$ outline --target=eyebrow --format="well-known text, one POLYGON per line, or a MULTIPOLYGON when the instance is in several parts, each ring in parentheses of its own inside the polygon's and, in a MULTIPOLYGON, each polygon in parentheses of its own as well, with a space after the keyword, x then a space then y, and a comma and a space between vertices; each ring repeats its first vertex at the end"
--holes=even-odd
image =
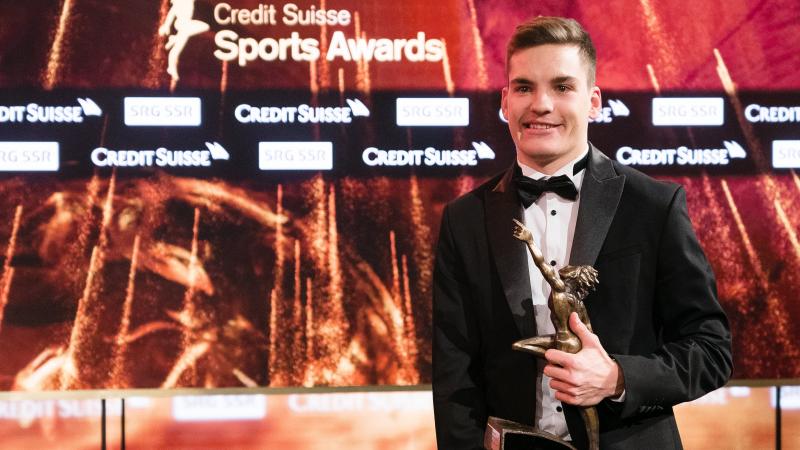
MULTIPOLYGON (((572 76, 564 75, 553 78, 553 79, 549 81, 553 84, 572 83, 577 83, 577 78, 572 76)), ((509 84, 530 85, 535 84, 530 80, 523 77, 518 77, 509 81, 509 84)))
POLYGON ((521 77, 517 77, 509 81, 509 84, 517 84, 528 85, 533 84, 533 82, 525 78, 521 77))
POLYGON ((570 76, 559 76, 561 77, 557 77, 552 80, 552 83, 556 84, 569 83, 573 83, 577 82, 577 78, 570 76))

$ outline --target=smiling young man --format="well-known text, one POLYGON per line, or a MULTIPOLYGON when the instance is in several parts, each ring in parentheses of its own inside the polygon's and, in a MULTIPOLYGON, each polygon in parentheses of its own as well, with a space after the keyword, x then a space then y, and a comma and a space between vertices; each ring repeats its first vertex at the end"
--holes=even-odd
POLYGON ((576 45, 542 44, 514 51, 508 58, 508 86, 502 89, 502 111, 508 121, 511 134, 516 146, 519 163, 549 175, 588 150, 587 141, 588 117, 593 117, 599 112, 601 105, 600 89, 594 85, 594 68, 589 60, 592 56, 582 54, 583 50, 576 45))
POLYGON ((689 222, 683 188, 655 180, 610 160, 588 142, 588 120, 598 114, 602 97, 595 83, 596 52, 587 33, 575 20, 541 16, 518 26, 508 45, 506 65, 508 84, 502 91, 502 106, 516 150, 517 162, 505 172, 448 205, 443 212, 434 276, 433 392, 438 446, 442 449, 481 449, 489 415, 531 425, 572 442, 578 448, 586 448, 586 435, 576 405, 598 406, 602 449, 681 448, 680 439, 671 406, 698 397, 725 384, 732 371, 728 322, 717 300, 714 276, 689 222), (599 272, 600 285, 584 300, 595 333, 591 332, 573 315, 569 325, 582 341, 583 349, 574 355, 550 349, 543 364, 528 354, 512 350, 514 341, 554 332, 547 301, 550 290, 523 243, 512 236, 513 218, 521 221, 530 229, 546 260, 558 270, 567 265, 593 265, 599 272))

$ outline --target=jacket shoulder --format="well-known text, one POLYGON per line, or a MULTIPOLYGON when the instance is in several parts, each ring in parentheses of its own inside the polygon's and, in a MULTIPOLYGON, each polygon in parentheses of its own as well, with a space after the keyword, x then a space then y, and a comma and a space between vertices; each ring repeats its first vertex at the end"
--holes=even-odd
POLYGON ((494 189, 506 173, 504 171, 492 177, 477 187, 470 191, 449 202, 445 208, 455 215, 464 214, 475 214, 477 210, 483 208, 483 203, 486 193, 494 189))
POLYGON ((658 180, 635 169, 613 161, 613 167, 618 174, 625 176, 625 184, 624 193, 628 196, 646 203, 664 205, 671 203, 675 196, 677 191, 682 189, 681 185, 670 181, 658 180))

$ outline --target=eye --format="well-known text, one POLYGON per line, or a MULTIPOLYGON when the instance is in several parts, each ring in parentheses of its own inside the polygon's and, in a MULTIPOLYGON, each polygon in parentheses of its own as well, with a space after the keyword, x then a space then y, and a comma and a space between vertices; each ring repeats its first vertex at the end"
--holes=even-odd
POLYGON ((556 86, 556 90, 559 92, 563 93, 567 92, 572 89, 571 88, 569 85, 565 84, 560 84, 556 86))
POLYGON ((523 85, 519 85, 515 87, 514 91, 516 92, 523 93, 527 93, 531 91, 531 89, 529 86, 523 85))

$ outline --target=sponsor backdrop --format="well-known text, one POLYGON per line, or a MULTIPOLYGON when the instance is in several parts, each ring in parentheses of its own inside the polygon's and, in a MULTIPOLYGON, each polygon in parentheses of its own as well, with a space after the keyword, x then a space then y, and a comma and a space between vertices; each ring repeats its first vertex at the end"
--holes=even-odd
POLYGON ((792 207, 800 198, 800 86, 798 36, 800 4, 789 0, 724 4, 633 1, 608 5, 585 1, 527 1, 291 2, 151 0, 119 3, 90 0, 0 2, 0 326, 0 389, 29 391, 108 388, 405 385, 430 383, 431 283, 437 227, 443 205, 509 165, 514 159, 513 146, 499 112, 499 91, 504 84, 504 45, 515 23, 537 14, 570 15, 586 25, 599 49, 598 82, 603 90, 603 114, 589 126, 590 139, 612 159, 686 186, 691 216, 718 276, 720 297, 735 332, 735 376, 741 379, 800 378, 800 349, 797 341, 800 210, 792 207))
MULTIPOLYGON (((104 422, 107 448, 161 448, 194 450, 200 448, 263 449, 267 448, 380 450, 436 449, 431 394, 427 392, 342 392, 323 394, 220 395, 152 397, 132 397, 125 399, 123 408, 119 399, 107 399, 104 420, 101 401, 96 399, 0 400, 0 435, 6 448, 23 449, 58 448, 97 450, 100 430, 104 422)), ((775 388, 728 387, 720 389, 697 400, 676 407, 676 416, 684 447, 691 449, 776 449, 775 405, 775 388)), ((797 448, 800 443, 800 389, 783 387, 781 400, 782 418, 782 448, 797 448)))

